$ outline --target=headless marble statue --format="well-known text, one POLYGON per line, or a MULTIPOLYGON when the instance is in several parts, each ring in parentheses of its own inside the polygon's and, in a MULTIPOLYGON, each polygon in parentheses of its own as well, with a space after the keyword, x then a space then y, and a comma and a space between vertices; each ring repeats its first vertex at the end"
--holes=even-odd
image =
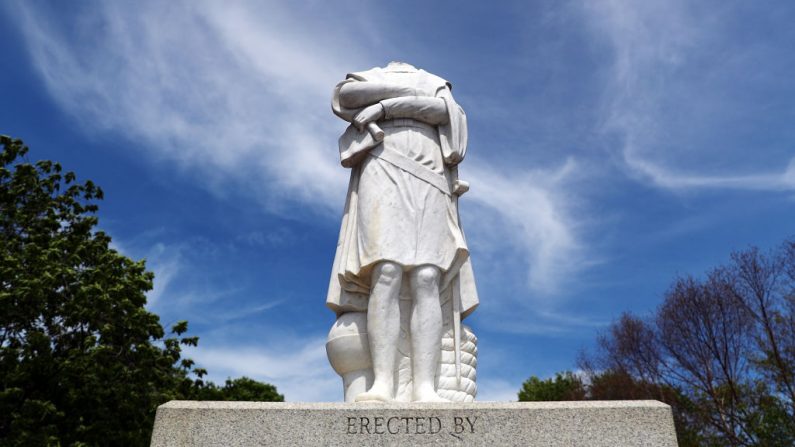
POLYGON ((467 247, 459 221, 458 198, 469 186, 457 178, 457 167, 466 153, 467 131, 465 114, 452 97, 449 82, 405 63, 393 62, 386 67, 351 74, 335 88, 332 104, 334 113, 351 124, 339 140, 342 166, 351 168, 351 179, 326 303, 339 316, 330 333, 327 350, 332 366, 342 376, 346 401, 472 401, 475 395, 476 337, 460 322, 479 305, 467 247))

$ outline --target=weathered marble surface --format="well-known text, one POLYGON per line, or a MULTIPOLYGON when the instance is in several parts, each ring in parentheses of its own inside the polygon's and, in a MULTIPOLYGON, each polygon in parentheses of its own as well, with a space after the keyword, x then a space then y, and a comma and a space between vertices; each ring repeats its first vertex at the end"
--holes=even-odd
POLYGON ((343 380, 346 401, 472 401, 476 393, 476 337, 460 322, 476 308, 479 301, 458 209, 459 198, 470 186, 458 178, 458 166, 467 152, 467 116, 453 98, 449 81, 400 61, 385 66, 350 74, 333 89, 332 111, 350 124, 339 140, 341 164, 352 171, 326 303, 339 317, 329 333, 327 348, 330 363, 343 380))
POLYGON ((619 401, 512 403, 278 403, 173 401, 159 406, 151 445, 156 447, 181 446, 297 446, 417 445, 572 446, 676 447, 677 443, 670 407, 657 401, 619 401))

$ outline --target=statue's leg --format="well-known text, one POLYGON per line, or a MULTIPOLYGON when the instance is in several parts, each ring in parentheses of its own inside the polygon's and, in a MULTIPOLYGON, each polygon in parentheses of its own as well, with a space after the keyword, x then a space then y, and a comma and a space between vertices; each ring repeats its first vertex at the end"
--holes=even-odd
POLYGON ((399 295, 403 272, 400 265, 390 262, 381 262, 374 267, 372 274, 371 291, 368 305, 367 320, 367 329, 372 360, 374 377, 373 384, 369 390, 357 396, 355 401, 390 401, 394 399, 394 379, 397 349, 400 327, 399 295))
POLYGON ((413 385, 413 400, 425 402, 446 401, 437 394, 435 387, 435 375, 437 371, 440 353, 443 327, 441 307, 439 297, 439 286, 441 271, 436 266, 425 265, 414 268, 409 274, 411 292, 414 300, 412 310, 410 330, 411 330, 413 385))

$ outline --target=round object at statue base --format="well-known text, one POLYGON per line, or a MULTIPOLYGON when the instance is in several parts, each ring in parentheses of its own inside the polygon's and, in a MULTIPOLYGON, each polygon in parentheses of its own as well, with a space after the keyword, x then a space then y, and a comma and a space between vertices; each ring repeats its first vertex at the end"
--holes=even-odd
POLYGON ((369 348, 369 342, 366 329, 366 312, 349 312, 340 316, 330 330, 326 345, 327 355, 331 365, 338 374, 343 375, 347 373, 372 367, 369 348))

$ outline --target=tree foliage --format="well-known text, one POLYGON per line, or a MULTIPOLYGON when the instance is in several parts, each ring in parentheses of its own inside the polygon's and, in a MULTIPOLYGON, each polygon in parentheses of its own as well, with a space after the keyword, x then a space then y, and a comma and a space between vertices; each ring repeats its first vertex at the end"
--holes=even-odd
POLYGON ((623 377, 636 385, 623 388, 630 391, 639 385, 643 395, 670 403, 673 408, 681 445, 759 446, 795 445, 795 303, 795 242, 789 241, 773 253, 765 254, 754 248, 733 254, 729 263, 711 270, 703 279, 688 277, 678 278, 665 295, 663 302, 654 315, 644 319, 625 313, 598 340, 598 352, 583 356, 580 366, 590 374, 591 395, 597 395, 605 376, 623 377))
POLYGON ((682 412, 675 410, 690 405, 686 397, 676 389, 664 385, 660 385, 639 380, 623 372, 611 370, 597 372, 591 371, 582 375, 577 375, 569 371, 556 373, 555 377, 545 380, 532 376, 524 382, 518 394, 519 401, 568 401, 591 400, 659 400, 669 404, 675 409, 674 414, 678 438, 680 446, 699 446, 697 434, 692 431, 688 422, 679 418, 682 412))
POLYGON ((186 337, 187 322, 177 323, 167 337, 157 315, 145 310, 146 292, 152 288, 153 274, 146 270, 144 261, 133 261, 110 247, 111 237, 97 229, 96 202, 104 197, 101 189, 91 182, 77 183, 75 174, 50 161, 26 162, 27 147, 20 141, 0 135, 0 341, 0 439, 4 445, 148 445, 156 406, 169 400, 203 398, 283 400, 273 387, 244 378, 229 382, 222 389, 200 379, 207 371, 193 367, 192 360, 181 358, 182 346, 196 346, 198 337, 186 337))
POLYGON ((554 378, 543 380, 535 376, 532 376, 524 382, 521 389, 518 394, 519 401, 556 401, 579 400, 585 399, 586 391, 583 383, 581 379, 569 371, 557 373, 554 378))
POLYGON ((216 401, 263 401, 280 402, 284 400, 284 396, 278 393, 276 387, 270 384, 259 382, 247 377, 243 377, 232 380, 227 378, 224 386, 220 387, 210 382, 206 385, 201 387, 197 387, 193 395, 193 400, 216 401))

